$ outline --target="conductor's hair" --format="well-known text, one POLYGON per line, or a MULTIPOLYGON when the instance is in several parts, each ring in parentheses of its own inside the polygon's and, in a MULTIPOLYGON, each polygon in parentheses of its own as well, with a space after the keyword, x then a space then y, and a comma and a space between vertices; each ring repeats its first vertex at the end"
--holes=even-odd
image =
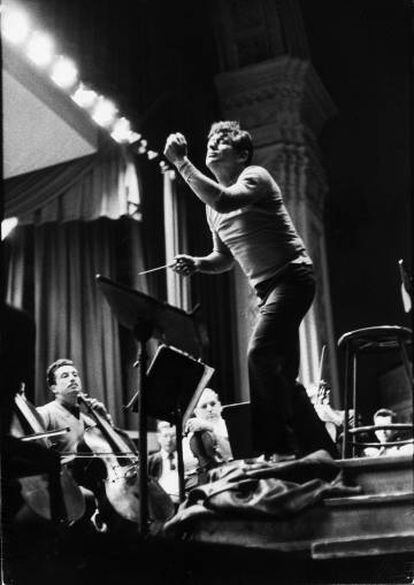
POLYGON ((253 143, 252 138, 249 132, 242 130, 238 121, 220 121, 212 124, 208 135, 208 139, 218 134, 219 135, 226 138, 231 144, 237 153, 247 152, 246 166, 250 164, 253 156, 253 143))
POLYGON ((56 383, 55 373, 57 369, 58 369, 63 366, 69 365, 70 366, 74 366, 74 362, 71 360, 64 358, 57 360, 48 366, 46 374, 47 384, 49 388, 56 383))

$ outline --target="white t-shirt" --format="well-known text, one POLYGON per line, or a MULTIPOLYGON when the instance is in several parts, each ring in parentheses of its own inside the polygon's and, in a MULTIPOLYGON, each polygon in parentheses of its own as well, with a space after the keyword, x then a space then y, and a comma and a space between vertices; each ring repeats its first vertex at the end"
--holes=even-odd
POLYGON ((158 482, 168 495, 169 494, 175 501, 179 496, 179 481, 178 472, 177 451, 170 454, 165 451, 161 450, 160 454, 162 458, 162 473, 158 480, 158 482))

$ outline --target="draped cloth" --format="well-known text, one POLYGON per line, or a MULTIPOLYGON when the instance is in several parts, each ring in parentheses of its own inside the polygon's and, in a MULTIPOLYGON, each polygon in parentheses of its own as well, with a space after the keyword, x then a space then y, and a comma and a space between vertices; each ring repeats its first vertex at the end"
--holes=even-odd
POLYGON ((360 494, 362 489, 358 486, 344 486, 338 464, 322 451, 317 451, 299 460, 273 464, 251 460, 247 461, 240 460, 229 463, 210 471, 207 483, 191 490, 175 516, 164 527, 165 533, 170 536, 179 537, 185 534, 189 536, 193 527, 197 527, 199 521, 205 518, 226 522, 230 519, 257 519, 274 521, 290 518, 317 504, 324 498, 360 494))
MULTIPOLYGON (((39 406, 52 398, 46 385, 45 374, 47 366, 57 358, 68 358, 73 360, 81 375, 85 391, 106 404, 117 424, 123 425, 122 404, 126 401, 123 397, 119 329, 108 304, 96 284, 95 278, 97 273, 116 280, 129 260, 119 253, 120 221, 115 221, 128 216, 126 235, 132 245, 140 245, 140 225, 135 219, 139 219, 139 185, 133 162, 122 149, 106 149, 94 155, 6 181, 5 207, 7 216, 19 215, 19 225, 8 241, 9 257, 7 301, 18 308, 25 308, 34 315, 36 327, 35 370, 35 403, 39 406)), ((132 257, 141 261, 142 247, 132 257)))
POLYGON ((5 192, 4 197, 5 217, 18 216, 20 225, 33 224, 38 225, 49 222, 61 222, 77 220, 91 221, 104 216, 114 220, 124 216, 131 216, 139 220, 140 193, 138 179, 132 159, 127 150, 106 145, 95 154, 9 179, 5 183, 5 192))

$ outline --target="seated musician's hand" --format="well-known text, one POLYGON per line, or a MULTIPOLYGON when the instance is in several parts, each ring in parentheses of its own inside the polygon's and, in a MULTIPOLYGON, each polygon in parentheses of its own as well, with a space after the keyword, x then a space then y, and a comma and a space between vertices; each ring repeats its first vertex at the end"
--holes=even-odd
POLYGON ((164 154, 167 159, 173 164, 180 162, 187 154, 187 142, 185 137, 180 133, 174 133, 169 135, 166 141, 164 149, 164 154))
POLYGON ((181 254, 174 257, 174 263, 169 267, 177 273, 183 276, 190 276, 195 273, 198 269, 197 260, 193 257, 185 254, 181 254))
POLYGON ((187 433, 191 433, 205 431, 213 431, 212 427, 207 422, 199 420, 200 419, 194 418, 190 418, 187 423, 186 426, 185 430, 187 433))
POLYGON ((113 425, 113 421, 111 416, 107 410, 104 404, 96 399, 92 398, 89 398, 88 400, 91 406, 98 414, 104 418, 112 425, 113 425))

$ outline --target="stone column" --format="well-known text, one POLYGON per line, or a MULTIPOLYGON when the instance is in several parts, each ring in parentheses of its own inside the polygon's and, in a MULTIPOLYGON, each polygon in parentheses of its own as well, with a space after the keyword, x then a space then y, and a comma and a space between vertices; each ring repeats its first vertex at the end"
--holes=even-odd
MULTIPOLYGON (((167 170, 162 172, 163 176, 164 221, 165 249, 165 256, 166 264, 170 264, 176 255, 187 250, 186 213, 185 201, 177 196, 176 181, 176 174, 174 170, 167 170)), ((191 282, 189 278, 184 279, 173 271, 166 269, 167 293, 167 299, 170 304, 188 311, 191 310, 191 282)))
MULTIPOLYGON (((254 162, 267 168, 282 189, 283 197, 298 231, 303 238, 315 264, 318 290, 316 299, 301 327, 301 378, 306 386, 318 380, 318 364, 322 346, 327 345, 327 359, 322 376, 331 382, 335 392, 338 391, 335 342, 333 329, 323 221, 324 198, 327 188, 326 179, 317 142, 318 135, 327 119, 335 113, 335 107, 315 71, 310 61, 287 54, 263 62, 216 75, 216 84, 223 118, 240 120, 242 126, 251 132, 255 146, 254 162)), ((244 372, 240 400, 248 398, 247 373, 245 366, 245 352, 255 313, 254 296, 238 270, 235 274, 235 291, 239 321, 238 337, 240 353, 240 366, 244 372)))

